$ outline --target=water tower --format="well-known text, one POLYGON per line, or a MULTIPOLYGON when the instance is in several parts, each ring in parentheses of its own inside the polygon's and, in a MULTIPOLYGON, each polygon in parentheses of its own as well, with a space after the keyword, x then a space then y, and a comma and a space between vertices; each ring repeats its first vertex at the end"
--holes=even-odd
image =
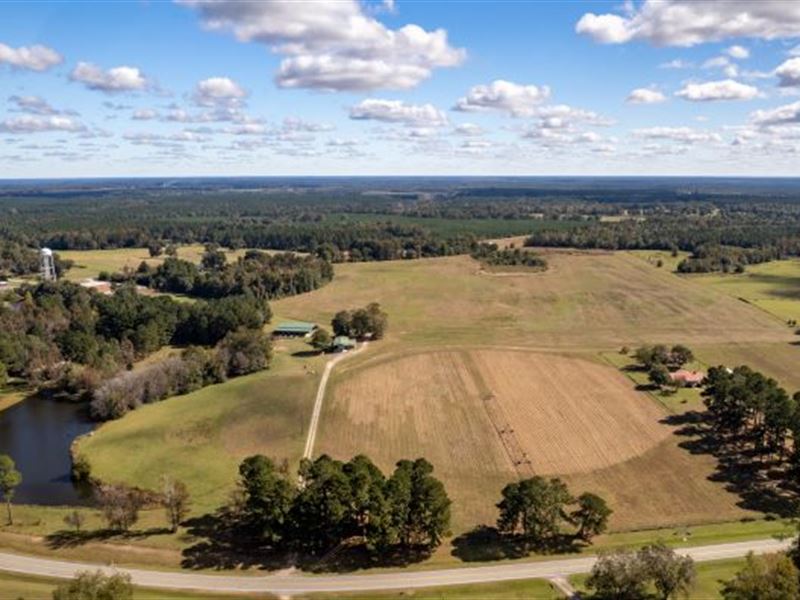
POLYGON ((42 280, 47 281, 57 281, 57 276, 54 260, 53 253, 49 248, 42 248, 40 252, 41 274, 42 280))

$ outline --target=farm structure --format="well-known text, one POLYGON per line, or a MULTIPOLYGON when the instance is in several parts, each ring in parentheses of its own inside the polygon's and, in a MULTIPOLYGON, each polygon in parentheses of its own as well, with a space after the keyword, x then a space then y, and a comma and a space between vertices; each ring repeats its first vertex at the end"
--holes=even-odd
POLYGON ((315 323, 296 321, 281 322, 273 331, 272 335, 276 337, 310 337, 319 326, 315 323))
POLYGON ((700 371, 696 371, 681 369, 674 372, 670 373, 669 377, 672 382, 688 387, 695 387, 701 385, 705 379, 705 374, 700 371))
POLYGON ((332 345, 333 352, 345 352, 354 349, 357 343, 348 336, 338 336, 334 338, 332 345))

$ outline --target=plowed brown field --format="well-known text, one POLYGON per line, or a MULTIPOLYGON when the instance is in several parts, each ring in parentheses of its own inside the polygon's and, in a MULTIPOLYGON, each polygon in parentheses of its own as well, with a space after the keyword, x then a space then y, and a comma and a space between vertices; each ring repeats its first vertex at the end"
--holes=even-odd
POLYGON ((387 470, 399 459, 426 456, 447 485, 453 498, 457 529, 494 520, 494 505, 504 484, 531 473, 564 476, 577 492, 589 490, 601 493, 613 503, 615 528, 641 527, 733 518, 746 514, 736 507, 737 497, 709 481, 714 461, 697 458, 679 448, 672 428, 662 422, 665 412, 649 395, 635 391, 630 381, 617 370, 591 361, 552 354, 507 350, 478 349, 429 352, 381 360, 339 375, 326 405, 321 426, 319 451, 343 458, 365 452, 387 470), (530 472, 521 467, 509 447, 509 438, 527 456, 530 472))

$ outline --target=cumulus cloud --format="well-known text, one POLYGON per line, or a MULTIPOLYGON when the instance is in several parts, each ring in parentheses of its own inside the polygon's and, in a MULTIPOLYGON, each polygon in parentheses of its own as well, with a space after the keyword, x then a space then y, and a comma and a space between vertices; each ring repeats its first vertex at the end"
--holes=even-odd
POLYGON ((800 86, 800 57, 796 57, 788 60, 783 63, 775 70, 775 74, 779 79, 779 85, 782 87, 789 87, 800 86))
POLYGON ((144 121, 149 120, 153 120, 159 118, 159 113, 152 109, 139 109, 133 112, 132 118, 135 120, 140 120, 144 121))
POLYGON ((282 122, 282 129, 285 131, 321 132, 331 131, 336 128, 328 123, 313 122, 296 117, 285 117, 282 122))
POLYGON ((785 105, 771 109, 759 110, 752 113, 751 120, 754 124, 763 127, 790 125, 800 124, 800 101, 785 105))
POLYGON ((67 116, 55 115, 46 116, 40 115, 26 115, 9 119, 0 122, 0 132, 16 134, 22 134, 46 132, 78 132, 85 131, 86 127, 82 124, 72 118, 67 116))
POLYGON ((350 119, 361 120, 374 120, 393 123, 401 123, 405 125, 421 127, 439 127, 447 124, 447 117, 443 112, 431 104, 409 104, 399 100, 367 99, 351 107, 349 113, 350 119))
POLYGON ((738 82, 731 79, 716 81, 701 83, 689 83, 682 89, 676 93, 676 95, 690 101, 718 101, 741 100, 751 100, 759 95, 759 91, 756 87, 738 82))
POLYGON ((63 62, 63 58, 59 53, 52 49, 43 45, 25 46, 14 48, 0 42, 0 64, 6 64, 19 69, 26 69, 41 72, 51 68, 63 62))
POLYGON ((496 110, 506 112, 511 115, 517 117, 529 116, 535 113, 537 106, 549 98, 550 90, 548 86, 523 85, 503 80, 496 80, 488 85, 478 85, 471 88, 465 96, 459 99, 453 109, 459 111, 477 111, 496 110))
POLYGON ((194 101, 199 105, 208 107, 219 106, 237 106, 246 98, 247 93, 241 86, 231 79, 227 77, 213 77, 201 81, 197 83, 193 96, 194 101))
POLYGON ((688 46, 738 37, 769 39, 797 37, 800 26, 800 3, 781 0, 759 0, 755 2, 722 1, 714 0, 646 0, 634 9, 630 3, 622 15, 585 13, 575 26, 578 33, 588 35, 598 42, 618 44, 636 40, 643 40, 661 46, 688 46))
POLYGON ((694 64, 690 62, 686 61, 682 59, 674 59, 667 62, 659 64, 659 68, 666 69, 686 69, 693 68, 694 64))
POLYGON ((50 105, 47 101, 40 97, 31 95, 25 96, 14 95, 8 98, 10 102, 16 105, 15 111, 38 115, 77 115, 76 111, 68 110, 59 110, 50 105))
POLYGON ((660 91, 648 88, 637 88, 630 92, 626 100, 628 103, 635 104, 654 104, 666 101, 666 96, 660 91))
POLYGON ((466 58, 465 50, 451 47, 444 29, 429 31, 411 23, 398 29, 391 29, 366 12, 358 0, 315 3, 312 10, 307 3, 270 0, 247 2, 204 0, 177 0, 182 4, 198 11, 206 29, 231 32, 242 42, 260 42, 284 57, 275 78, 278 86, 292 88, 311 88, 332 91, 363 91, 377 89, 405 89, 413 87, 429 77, 435 68, 458 66, 466 58))
POLYGON ((89 89, 109 93, 131 92, 145 90, 150 84, 138 67, 120 66, 104 70, 93 64, 80 61, 70 74, 70 80, 84 84, 89 89))
POLYGON ((687 144, 707 142, 721 142, 722 138, 719 134, 712 132, 696 130, 688 127, 665 127, 662 126, 638 129, 633 130, 634 135, 641 138, 651 140, 669 140, 687 144))
POLYGON ((750 50, 740 45, 733 45, 726 49, 725 53, 732 58, 738 60, 744 60, 750 57, 750 50))
POLYGON ((464 123, 457 125, 454 129, 454 133, 458 135, 472 137, 476 137, 481 136, 485 134, 485 130, 480 126, 476 124, 472 123, 464 123))

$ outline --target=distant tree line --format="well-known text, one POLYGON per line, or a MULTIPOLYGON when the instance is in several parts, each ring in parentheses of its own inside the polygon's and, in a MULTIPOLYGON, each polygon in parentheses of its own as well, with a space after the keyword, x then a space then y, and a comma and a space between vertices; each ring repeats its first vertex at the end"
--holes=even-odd
POLYGON ((785 257, 773 246, 758 248, 741 248, 717 245, 703 245, 696 249, 691 256, 681 261, 676 268, 679 273, 702 273, 709 272, 740 273, 744 272, 747 266, 761 263, 785 257))

